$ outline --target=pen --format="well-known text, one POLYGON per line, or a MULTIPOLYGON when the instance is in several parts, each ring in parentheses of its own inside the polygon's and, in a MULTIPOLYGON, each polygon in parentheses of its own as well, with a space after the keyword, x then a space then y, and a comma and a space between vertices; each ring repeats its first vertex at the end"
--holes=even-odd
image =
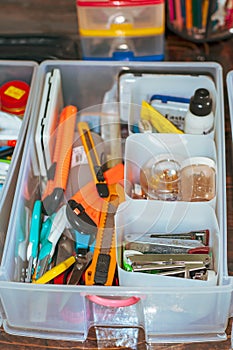
POLYGON ((0 147, 8 146, 11 147, 15 147, 16 145, 17 140, 0 140, 0 147))
POLYGON ((7 147, 5 150, 5 148, 2 150, 0 150, 0 158, 9 157, 7 156, 12 156, 12 155, 14 151, 14 147, 7 147))

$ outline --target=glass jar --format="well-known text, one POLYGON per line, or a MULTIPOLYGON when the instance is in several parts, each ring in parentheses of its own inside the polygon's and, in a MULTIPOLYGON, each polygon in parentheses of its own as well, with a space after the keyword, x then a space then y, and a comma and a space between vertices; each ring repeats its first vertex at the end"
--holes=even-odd
POLYGON ((216 195, 216 167, 215 163, 212 159, 205 157, 192 157, 185 160, 181 163, 181 200, 194 202, 199 201, 209 201, 213 199, 216 195))
POLYGON ((162 156, 160 157, 151 159, 142 166, 140 173, 140 182, 142 189, 146 194, 149 199, 168 200, 172 201, 179 200, 180 194, 180 163, 174 159, 168 157, 162 156))

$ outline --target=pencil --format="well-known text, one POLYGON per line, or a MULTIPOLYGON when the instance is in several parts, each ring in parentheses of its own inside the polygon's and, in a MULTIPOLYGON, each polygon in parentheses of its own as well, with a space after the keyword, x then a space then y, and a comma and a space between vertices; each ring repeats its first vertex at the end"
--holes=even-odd
POLYGON ((195 33, 198 33, 198 30, 202 28, 202 5, 201 7, 202 0, 192 0, 192 8, 193 24, 193 28, 195 31, 195 33))
POLYGON ((174 2, 173 0, 169 0, 169 9, 168 7, 169 13, 170 23, 172 24, 175 19, 174 3, 174 2))
POLYGON ((202 27, 206 32, 207 26, 208 10, 209 6, 209 0, 203 0, 202 7, 202 27))
POLYGON ((209 2, 208 10, 207 23, 206 34, 206 38, 211 35, 212 30, 213 26, 213 23, 211 18, 213 14, 216 9, 217 4, 217 0, 212 0, 210 1, 209 2))
POLYGON ((175 9, 176 17, 175 21, 177 29, 180 31, 182 30, 183 22, 181 7, 181 1, 179 0, 175 0, 175 9))
POLYGON ((202 0, 196 0, 196 9, 197 23, 197 27, 200 33, 200 29, 201 31, 203 27, 202 26, 202 0))
POLYGON ((185 6, 186 12, 186 25, 187 33, 188 31, 191 35, 192 27, 192 1, 190 0, 186 0, 185 6))

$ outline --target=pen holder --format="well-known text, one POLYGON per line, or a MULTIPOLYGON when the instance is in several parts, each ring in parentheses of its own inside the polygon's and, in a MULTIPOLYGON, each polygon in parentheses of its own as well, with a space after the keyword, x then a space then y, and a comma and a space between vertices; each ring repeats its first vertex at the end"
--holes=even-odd
POLYGON ((166 0, 167 14, 167 27, 176 34, 184 38, 194 42, 199 42, 217 41, 228 37, 232 35, 233 23, 233 1, 231 0, 222 1, 210 0, 166 0))

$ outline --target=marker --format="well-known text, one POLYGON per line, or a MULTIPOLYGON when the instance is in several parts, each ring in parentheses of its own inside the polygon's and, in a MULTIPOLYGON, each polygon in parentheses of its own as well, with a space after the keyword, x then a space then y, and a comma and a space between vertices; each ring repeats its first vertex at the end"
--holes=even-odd
POLYGON ((14 147, 8 147, 1 150, 0 148, 0 158, 9 157, 7 156, 12 156, 12 155, 14 151, 14 147))
POLYGON ((17 140, 0 140, 0 147, 8 146, 11 147, 15 147, 16 145, 17 140))

